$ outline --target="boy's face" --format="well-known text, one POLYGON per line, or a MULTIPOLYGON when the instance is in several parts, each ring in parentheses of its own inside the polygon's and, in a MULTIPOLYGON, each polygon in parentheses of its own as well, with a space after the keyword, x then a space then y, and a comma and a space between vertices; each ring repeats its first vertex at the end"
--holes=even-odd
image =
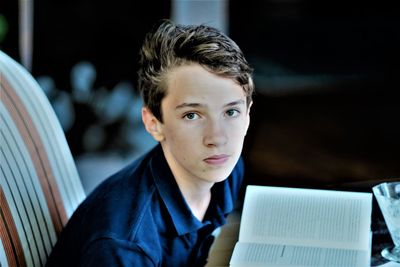
POLYGON ((143 111, 143 119, 147 129, 161 144, 168 163, 176 179, 191 183, 214 183, 226 179, 235 165, 242 151, 243 143, 249 124, 249 108, 246 104, 246 96, 242 88, 231 79, 221 77, 209 72, 197 64, 193 64, 175 68, 168 74, 167 87, 167 93, 161 104, 163 123, 159 122, 145 107, 143 111))

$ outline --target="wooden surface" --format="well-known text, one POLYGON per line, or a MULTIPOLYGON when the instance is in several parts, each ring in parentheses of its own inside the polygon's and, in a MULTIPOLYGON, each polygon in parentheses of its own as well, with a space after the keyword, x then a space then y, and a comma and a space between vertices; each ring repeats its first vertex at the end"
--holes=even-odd
POLYGON ((235 245, 238 239, 240 223, 240 218, 241 210, 236 210, 229 215, 227 220, 227 224, 221 227, 221 231, 216 238, 210 250, 208 262, 206 267, 216 267, 229 266, 229 262, 235 245))

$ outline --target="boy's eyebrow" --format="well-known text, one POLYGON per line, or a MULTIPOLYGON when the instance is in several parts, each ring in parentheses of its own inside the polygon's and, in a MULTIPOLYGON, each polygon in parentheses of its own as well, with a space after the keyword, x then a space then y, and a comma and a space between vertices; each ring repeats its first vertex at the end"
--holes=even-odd
MULTIPOLYGON (((189 103, 183 102, 185 103, 180 104, 175 107, 175 109, 180 109, 188 107, 195 108, 207 106, 205 104, 197 103, 189 103)), ((241 99, 239 100, 235 100, 237 101, 230 102, 224 105, 224 107, 226 107, 238 105, 245 104, 245 101, 241 99)))
POLYGON ((183 103, 178 105, 174 108, 177 109, 179 109, 187 107, 198 107, 205 106, 204 104, 196 103, 183 103))
POLYGON ((238 100, 237 100, 229 103, 223 106, 226 106, 224 107, 230 106, 234 106, 238 105, 245 104, 245 101, 242 99, 238 100))

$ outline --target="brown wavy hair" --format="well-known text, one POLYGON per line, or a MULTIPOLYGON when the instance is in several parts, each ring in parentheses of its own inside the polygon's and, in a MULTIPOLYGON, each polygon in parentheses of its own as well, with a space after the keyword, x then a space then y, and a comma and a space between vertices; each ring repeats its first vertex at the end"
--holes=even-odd
POLYGON ((238 83, 243 89, 247 97, 247 106, 252 100, 252 96, 254 89, 254 85, 252 77, 252 70, 239 47, 234 41, 216 29, 212 27, 204 25, 177 25, 168 20, 162 20, 146 35, 140 53, 140 57, 138 75, 138 87, 143 99, 144 103, 158 120, 162 122, 161 101, 165 97, 167 88, 166 79, 168 73, 173 68, 194 63, 198 63, 206 69, 214 74, 232 79, 238 83))

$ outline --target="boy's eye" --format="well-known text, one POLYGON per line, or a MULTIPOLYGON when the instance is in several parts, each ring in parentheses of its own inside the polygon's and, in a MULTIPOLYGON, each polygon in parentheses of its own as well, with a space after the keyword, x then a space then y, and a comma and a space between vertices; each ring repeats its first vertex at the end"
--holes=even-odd
POLYGON ((235 109, 231 109, 226 111, 226 115, 229 117, 236 117, 238 116, 240 112, 237 110, 235 109))
POLYGON ((188 113, 184 115, 184 118, 188 120, 194 120, 199 118, 199 115, 195 113, 191 112, 192 113, 188 113))

